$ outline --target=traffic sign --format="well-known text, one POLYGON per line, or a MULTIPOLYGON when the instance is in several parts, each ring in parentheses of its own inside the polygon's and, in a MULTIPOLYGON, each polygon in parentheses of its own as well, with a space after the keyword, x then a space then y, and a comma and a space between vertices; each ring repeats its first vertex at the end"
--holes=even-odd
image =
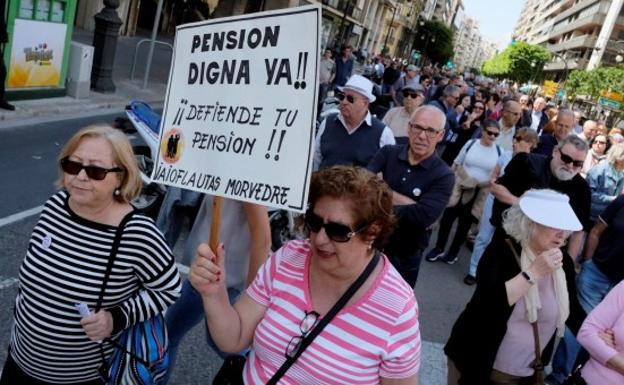
POLYGON ((621 105, 618 101, 601 96, 600 98, 599 96, 598 102, 599 104, 610 109, 617 110, 619 110, 621 105))

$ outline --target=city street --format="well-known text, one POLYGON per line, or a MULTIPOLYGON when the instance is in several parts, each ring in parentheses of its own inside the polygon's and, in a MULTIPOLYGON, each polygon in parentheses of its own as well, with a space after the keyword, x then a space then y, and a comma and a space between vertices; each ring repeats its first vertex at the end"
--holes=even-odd
MULTIPOLYGON (((0 178, 4 181, 0 187, 0 193, 3 198, 0 204, 0 243, 3 247, 2 266, 0 273, 0 306, 5 310, 0 315, 0 361, 4 362, 10 335, 10 327, 13 302, 17 289, 17 277, 19 266, 25 252, 31 229, 35 224, 40 207, 55 190, 54 184, 57 177, 55 159, 63 144, 75 131, 91 123, 112 122, 115 117, 122 114, 116 114, 36 125, 14 129, 0 129, 3 139, 3 154, 0 160, 0 178)), ((422 336, 425 341, 421 363, 421 385, 443 385, 446 380, 446 362, 441 349, 448 336, 453 323, 473 290, 461 282, 466 272, 468 255, 465 249, 459 262, 451 266, 441 263, 423 262, 416 292, 420 307, 420 323, 422 336)), ((221 363, 220 359, 202 343, 204 334, 203 326, 198 326, 185 340, 179 356, 172 384, 185 385, 208 384, 221 363)))

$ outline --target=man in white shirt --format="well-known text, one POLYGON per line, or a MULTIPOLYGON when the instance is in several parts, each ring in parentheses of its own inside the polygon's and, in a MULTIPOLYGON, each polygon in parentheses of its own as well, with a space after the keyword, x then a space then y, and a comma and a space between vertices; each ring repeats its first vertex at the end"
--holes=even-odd
POLYGON ((520 119, 522 114, 522 109, 520 104, 515 101, 511 100, 504 103, 501 119, 499 120, 500 130, 500 134, 496 140, 496 144, 506 151, 512 151, 513 139, 516 129, 516 125, 520 119))

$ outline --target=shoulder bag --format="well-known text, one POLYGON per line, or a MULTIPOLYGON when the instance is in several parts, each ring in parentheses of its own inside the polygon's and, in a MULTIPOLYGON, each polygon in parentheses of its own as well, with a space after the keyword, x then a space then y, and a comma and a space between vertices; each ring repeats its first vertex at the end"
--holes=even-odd
MULTIPOLYGON (((346 304, 371 274, 380 259, 380 252, 375 250, 375 255, 368 264, 365 269, 321 320, 301 341, 299 347, 293 355, 288 356, 286 360, 267 383, 267 385, 276 385, 277 383, 305 350, 320 333, 323 329, 337 314, 346 304)), ((245 364, 245 359, 240 356, 228 356, 213 382, 213 385, 236 385, 243 384, 242 372, 245 364)))
MULTIPOLYGON (((103 349, 100 345, 100 353, 102 357, 102 364, 99 370, 100 375, 107 385, 159 385, 164 378, 169 365, 168 340, 166 328, 163 315, 160 313, 144 321, 139 322, 123 330, 117 339, 108 338, 103 341, 111 344, 115 347, 114 354, 106 361, 103 349)), ((101 309, 104 294, 118 250, 123 232, 126 225, 134 213, 134 211, 126 215, 117 228, 95 312, 101 309)))

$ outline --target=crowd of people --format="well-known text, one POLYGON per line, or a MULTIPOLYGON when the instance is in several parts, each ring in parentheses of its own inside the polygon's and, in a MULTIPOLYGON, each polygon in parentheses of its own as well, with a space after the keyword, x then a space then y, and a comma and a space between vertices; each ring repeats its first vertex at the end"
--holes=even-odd
POLYGON ((221 244, 214 250, 207 246, 213 197, 170 187, 156 222, 135 210, 131 204, 140 184, 137 167, 127 137, 110 127, 88 127, 73 136, 58 156, 59 191, 49 199, 33 231, 22 266, 8 357, 1 375, 0 384, 109 384, 97 368, 111 359, 117 347, 113 342, 124 330, 164 312, 170 350, 169 369, 151 383, 166 385, 176 363, 176 353, 187 331, 200 322, 206 326, 206 342, 229 363, 239 362, 238 371, 219 372, 214 384, 418 384, 421 348, 418 305, 414 291, 422 259, 453 265, 460 257, 462 248, 473 245, 465 285, 475 286, 473 295, 454 324, 444 350, 448 360, 448 385, 533 384, 553 358, 547 384, 624 384, 624 267, 622 234, 624 230, 624 145, 621 132, 607 130, 603 122, 582 119, 580 113, 487 80, 380 58, 367 64, 364 75, 356 74, 350 48, 345 46, 335 62, 329 49, 321 58, 319 95, 324 99, 331 90, 339 102, 338 111, 325 116, 317 131, 308 206, 302 218, 302 236, 271 252, 271 231, 265 206, 226 200, 220 225, 221 244), (185 217, 193 224, 180 257, 172 254, 185 217), (393 105, 382 115, 371 113, 371 104, 384 95, 393 105), (175 259, 191 264, 187 281, 180 278, 175 259), (76 310, 77 303, 87 305, 86 315, 76 310))

